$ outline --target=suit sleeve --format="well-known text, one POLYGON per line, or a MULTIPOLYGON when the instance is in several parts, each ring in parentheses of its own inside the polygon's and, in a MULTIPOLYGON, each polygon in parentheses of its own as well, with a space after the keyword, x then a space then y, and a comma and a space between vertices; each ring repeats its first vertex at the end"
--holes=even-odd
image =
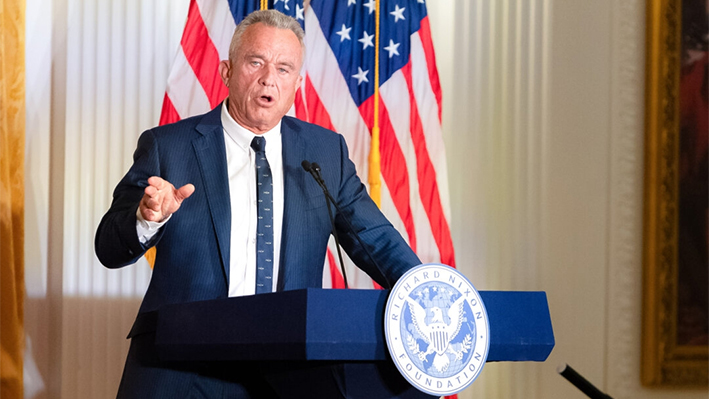
POLYGON ((342 163, 341 184, 338 191, 337 201, 342 213, 337 215, 336 222, 340 241, 343 247, 354 262, 380 285, 386 288, 391 288, 398 279, 402 275, 411 268, 422 263, 401 235, 381 212, 369 195, 356 173, 355 164, 350 160, 344 138, 340 135, 340 152, 342 163), (362 247, 347 225, 345 218, 350 221, 366 248, 362 247))
POLYGON ((141 244, 136 231, 136 213, 145 188, 148 184, 147 179, 152 176, 159 176, 160 172, 157 142, 152 131, 146 131, 140 137, 137 148, 133 156, 133 165, 114 190, 112 204, 98 226, 95 238, 95 250, 98 258, 103 265, 109 268, 116 268, 135 263, 144 253, 160 239, 162 230, 146 244, 141 244))

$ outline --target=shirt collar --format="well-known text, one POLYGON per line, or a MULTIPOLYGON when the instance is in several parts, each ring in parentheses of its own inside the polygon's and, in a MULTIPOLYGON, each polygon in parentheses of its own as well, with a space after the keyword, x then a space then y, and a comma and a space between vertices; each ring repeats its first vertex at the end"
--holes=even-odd
MULTIPOLYGON (((237 123, 228 112, 227 100, 226 98, 222 104, 221 117, 222 126, 226 134, 241 148, 246 151, 250 150, 250 146, 253 139, 257 135, 237 123)), ((265 133, 258 135, 265 138, 267 143, 266 150, 267 154, 276 149, 281 147, 281 142, 280 138, 281 132, 281 121, 279 121, 277 125, 265 133)))

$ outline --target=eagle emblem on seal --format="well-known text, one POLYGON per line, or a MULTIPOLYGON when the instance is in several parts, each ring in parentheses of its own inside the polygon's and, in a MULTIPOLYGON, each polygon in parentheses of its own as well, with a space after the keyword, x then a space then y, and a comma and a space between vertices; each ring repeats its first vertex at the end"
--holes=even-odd
POLYGON ((476 379, 485 363, 489 349, 489 327, 486 310, 478 292, 465 276, 455 269, 445 265, 432 263, 421 265, 411 269, 401 276, 393 288, 388 298, 385 314, 385 333, 388 349, 392 360, 403 377, 416 388, 431 395, 444 396, 459 392, 469 385, 476 379))
POLYGON ((465 298, 461 296, 446 310, 448 322, 444 318, 444 310, 437 306, 432 306, 427 309, 411 299, 407 299, 407 303, 411 312, 412 322, 418 332, 428 346, 427 350, 424 352, 419 351, 418 356, 422 361, 430 354, 436 352, 433 361, 433 366, 440 372, 446 371, 450 363, 450 359, 446 354, 451 353, 458 357, 459 355, 450 345, 452 339, 457 336, 462 325, 464 309, 463 307, 465 298), (431 317, 426 317, 429 312, 431 317), (428 322, 424 321, 428 318, 428 322))
POLYGON ((413 290, 405 300, 407 311, 403 312, 407 321, 403 332, 406 342, 406 349, 410 356, 414 357, 417 366, 438 376, 444 376, 459 372, 465 361, 469 356, 471 347, 475 345, 474 325, 470 311, 470 306, 466 304, 466 298, 449 285, 441 282, 428 282, 413 290))

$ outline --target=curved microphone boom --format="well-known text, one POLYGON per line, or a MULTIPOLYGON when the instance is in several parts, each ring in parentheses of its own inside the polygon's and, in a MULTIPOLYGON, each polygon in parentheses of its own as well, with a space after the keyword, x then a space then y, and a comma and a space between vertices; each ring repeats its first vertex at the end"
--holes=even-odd
POLYGON ((311 164, 308 160, 303 160, 301 164, 304 170, 310 173, 323 190, 325 194, 328 210, 328 214, 331 224, 332 234, 335 240, 339 261, 345 287, 347 290, 349 287, 342 255, 336 228, 330 205, 331 197, 319 173, 320 169, 317 164, 311 164), (317 171, 313 166, 313 165, 317 166, 317 171))
MULTIPOLYGON (((342 218, 346 223, 348 228, 353 234, 360 246, 365 252, 372 263, 380 273, 387 285, 385 288, 391 289, 393 285, 388 279, 386 275, 369 250, 361 239, 358 233, 354 228, 349 220, 340 209, 335 200, 329 192, 325 183, 321 176, 321 167, 315 162, 311 163, 307 160, 303 160, 301 165, 305 171, 309 172, 314 179, 322 189, 328 203, 328 213, 330 213, 329 203, 333 204, 337 212, 343 216, 342 218)), ((338 255, 340 250, 339 243, 335 230, 335 225, 331 215, 332 229, 338 248, 338 255)), ((340 255, 340 261, 344 276, 344 264, 340 255)))

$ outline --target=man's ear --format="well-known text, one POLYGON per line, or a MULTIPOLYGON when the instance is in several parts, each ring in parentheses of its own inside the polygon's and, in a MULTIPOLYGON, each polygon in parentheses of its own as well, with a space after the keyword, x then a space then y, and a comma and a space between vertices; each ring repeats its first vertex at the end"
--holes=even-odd
POLYGON ((228 87, 229 85, 229 79, 231 72, 231 65, 229 60, 222 60, 219 64, 218 71, 221 78, 224 84, 228 87))
POLYGON ((303 79, 302 75, 299 75, 296 82, 295 88, 295 92, 297 92, 300 88, 302 83, 302 79, 303 79))

